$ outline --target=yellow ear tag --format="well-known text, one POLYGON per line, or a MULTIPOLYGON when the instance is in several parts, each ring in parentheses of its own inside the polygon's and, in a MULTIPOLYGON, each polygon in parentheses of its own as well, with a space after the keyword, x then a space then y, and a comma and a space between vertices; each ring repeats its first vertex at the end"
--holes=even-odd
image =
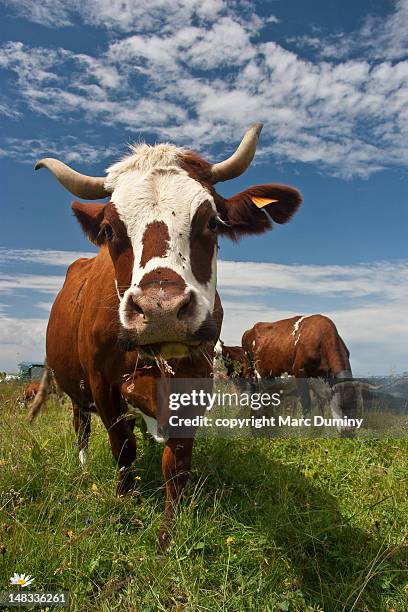
POLYGON ((278 200, 276 199, 267 198, 251 196, 251 199, 255 205, 259 208, 262 208, 269 204, 274 203, 278 203, 278 200))

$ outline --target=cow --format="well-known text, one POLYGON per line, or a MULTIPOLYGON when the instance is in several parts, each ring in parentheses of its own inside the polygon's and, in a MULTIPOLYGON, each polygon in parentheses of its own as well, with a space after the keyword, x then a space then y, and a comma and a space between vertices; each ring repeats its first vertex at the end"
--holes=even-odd
POLYGON ((56 381, 51 369, 45 360, 44 367, 41 379, 31 384, 35 384, 35 391, 30 398, 31 402, 29 414, 29 420, 31 424, 34 421, 44 404, 50 396, 54 396, 57 401, 61 401, 63 397, 63 393, 56 381))
POLYGON ((248 168, 254 156, 262 124, 253 124, 247 131, 236 151, 226 160, 212 164, 194 152, 164 143, 152 146, 142 143, 130 147, 130 153, 108 168, 106 176, 96 177, 80 174, 56 158, 45 158, 36 164, 35 169, 46 167, 73 196, 88 200, 110 198, 108 202, 72 202, 73 213, 88 238, 99 250, 95 257, 78 259, 68 269, 64 284, 52 307, 46 334, 47 360, 61 388, 72 399, 74 424, 82 463, 86 461, 92 410, 98 414, 107 430, 113 455, 118 465, 117 493, 122 496, 134 488, 133 463, 137 454, 132 420, 126 416, 128 402, 142 413, 150 432, 165 444, 162 459, 162 469, 166 491, 165 513, 158 537, 160 549, 166 547, 176 504, 186 483, 191 462, 193 438, 167 438, 157 430, 157 382, 163 378, 211 378, 213 349, 219 336, 223 313, 216 286, 217 242, 219 235, 235 240, 242 236, 261 234, 272 228, 273 223, 285 224, 297 210, 301 202, 300 191, 288 186, 275 184, 256 185, 226 199, 217 193, 214 184, 240 176, 248 168))
POLYGON ((247 378, 250 371, 250 366, 244 350, 241 346, 227 346, 220 339, 220 347, 217 356, 221 361, 223 366, 225 367, 228 378, 247 378))
MULTIPOLYGON (((349 358, 350 354, 333 321, 324 315, 316 314, 308 316, 296 316, 274 322, 258 322, 242 335, 242 346, 250 363, 250 375, 258 379, 279 377, 287 374, 295 377, 304 416, 309 416, 311 408, 310 384, 307 379, 314 378, 324 379, 331 389, 329 396, 330 404, 333 416, 340 418, 345 414, 352 417, 360 404, 359 385, 354 382, 349 358)), ((312 382, 311 386, 316 398, 321 398, 322 392, 318 385, 312 382)))
POLYGON ((33 401, 37 394, 40 386, 40 380, 35 380, 27 384, 23 392, 21 400, 21 407, 28 407, 29 403, 33 401))

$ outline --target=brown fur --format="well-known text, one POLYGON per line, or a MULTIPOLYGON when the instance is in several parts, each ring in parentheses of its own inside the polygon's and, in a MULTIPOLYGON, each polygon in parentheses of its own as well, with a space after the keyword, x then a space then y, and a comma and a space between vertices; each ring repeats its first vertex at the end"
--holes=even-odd
POLYGON ((145 230, 142 241, 143 247, 140 263, 140 267, 144 267, 148 262, 155 257, 165 257, 168 251, 170 238, 167 226, 163 221, 156 221, 155 222, 148 224, 145 230))
POLYGON ((167 287, 167 290, 171 290, 172 288, 177 287, 177 290, 183 292, 186 286, 184 279, 176 272, 169 268, 164 267, 152 270, 143 276, 139 284, 142 289, 146 289, 150 285, 154 285, 162 283, 163 286, 167 287))
POLYGON ((34 399, 38 392, 40 385, 40 380, 36 380, 29 383, 24 390, 22 400, 22 402, 26 405, 34 399))
POLYGON ((209 202, 200 205, 194 216, 191 224, 190 251, 191 269, 196 279, 202 284, 206 284, 211 280, 212 272, 211 266, 216 246, 216 234, 208 226, 210 218, 214 216, 213 210, 209 202))
POLYGON ((130 241, 124 224, 119 217, 114 205, 111 201, 107 204, 86 204, 75 201, 72 204, 72 209, 83 230, 89 239, 96 245, 100 246, 104 244, 107 245, 114 265, 116 278, 119 292, 121 295, 130 287, 134 261, 134 256, 130 241))
POLYGON ((339 372, 351 371, 348 351, 333 322, 327 317, 320 315, 311 315, 302 320, 297 331, 294 335, 296 322, 302 317, 298 316, 271 323, 258 323, 244 333, 242 340, 242 345, 252 364, 261 377, 271 376, 276 377, 286 373, 299 377, 322 377, 334 379, 339 372))

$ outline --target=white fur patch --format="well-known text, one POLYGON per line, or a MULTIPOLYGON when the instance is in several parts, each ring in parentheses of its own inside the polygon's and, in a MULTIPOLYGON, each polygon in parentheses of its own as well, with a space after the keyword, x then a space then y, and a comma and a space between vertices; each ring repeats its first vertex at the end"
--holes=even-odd
POLYGON ((294 328, 292 332, 292 334, 294 337, 299 330, 300 325, 302 322, 302 321, 307 317, 303 316, 299 318, 294 325, 294 328))
POLYGON ((220 339, 219 339, 216 344, 214 348, 214 353, 216 357, 220 357, 222 354, 222 343, 220 339))
POLYGON ((141 415, 145 421, 148 433, 152 435, 156 442, 165 443, 166 439, 159 435, 158 432, 157 419, 149 416, 144 413, 136 407, 132 407, 132 412, 136 413, 141 415))
POLYGON ((299 318, 294 325, 294 328, 291 335, 295 337, 298 332, 298 335, 295 340, 294 345, 296 347, 301 337, 301 332, 299 331, 302 321, 307 317, 303 316, 299 318))
POLYGON ((81 449, 79 452, 79 461, 81 466, 84 468, 88 461, 88 453, 86 449, 81 449))
POLYGON ((121 302, 123 298, 122 297, 120 294, 118 287, 118 284, 116 278, 115 279, 115 287, 119 301, 120 302, 121 302))

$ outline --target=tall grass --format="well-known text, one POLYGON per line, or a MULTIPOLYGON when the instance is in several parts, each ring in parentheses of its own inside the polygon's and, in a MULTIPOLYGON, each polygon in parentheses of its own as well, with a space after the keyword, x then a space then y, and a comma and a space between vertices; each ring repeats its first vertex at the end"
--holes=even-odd
POLYGON ((7 588, 9 579, 15 571, 34 575, 36 590, 70 590, 73 611, 154 611, 158 610, 245 611, 404 611, 408 609, 408 557, 407 440, 202 440, 195 447, 192 476, 178 514, 169 551, 159 555, 155 544, 165 500, 160 470, 161 446, 146 444, 138 434, 138 456, 135 467, 139 491, 133 497, 114 497, 116 470, 102 424, 94 417, 91 441, 91 460, 85 472, 79 468, 69 405, 59 406, 51 403, 31 429, 26 422, 26 411, 17 404, 18 386, 2 384, 0 394, 0 590, 7 588))

